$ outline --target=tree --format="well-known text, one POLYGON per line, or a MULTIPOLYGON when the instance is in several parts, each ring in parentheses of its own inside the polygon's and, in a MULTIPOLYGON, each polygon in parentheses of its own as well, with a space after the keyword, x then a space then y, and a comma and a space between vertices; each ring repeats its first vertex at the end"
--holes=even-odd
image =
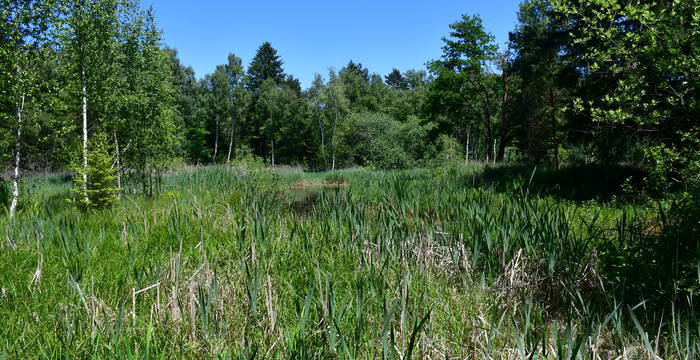
POLYGON ((383 169, 401 169, 416 166, 425 154, 426 137, 431 125, 423 126, 418 118, 412 116, 407 122, 401 122, 388 115, 380 113, 355 113, 350 115, 348 122, 352 123, 352 128, 344 135, 346 143, 353 144, 353 155, 354 163, 365 166, 371 166, 383 169))
POLYGON ((427 85, 428 82, 425 71, 410 70, 401 75, 405 86, 401 88, 391 88, 387 89, 381 102, 380 111, 389 114, 394 118, 402 122, 406 121, 412 116, 416 117, 423 116, 422 112, 425 105, 427 85))
POLYGON ((282 68, 283 63, 276 51, 269 42, 264 42, 258 49, 248 68, 248 78, 246 86, 248 90, 256 94, 263 82, 271 78, 274 83, 280 83, 285 79, 284 72, 282 68))
POLYGON ((303 155, 300 151, 306 147, 306 142, 309 137, 307 133, 308 126, 305 120, 309 118, 309 107, 305 99, 298 96, 295 90, 284 84, 276 84, 269 78, 260 88, 259 99, 259 105, 260 115, 264 117, 260 130, 269 144, 269 152, 272 166, 276 166, 278 158, 284 161, 299 161, 303 155))
POLYGON ((246 108, 248 107, 251 98, 250 94, 245 88, 245 81, 244 72, 241 59, 233 54, 229 54, 228 59, 228 63, 226 66, 226 71, 228 83, 230 89, 231 103, 231 116, 229 144, 226 164, 230 164, 234 141, 239 142, 241 138, 236 132, 239 127, 246 108))
POLYGON ((385 76, 386 84, 394 89, 400 89, 404 90, 408 88, 408 83, 399 70, 394 68, 391 73, 385 76))
POLYGON ((220 133, 220 124, 223 119, 230 119, 232 116, 233 101, 232 90, 229 81, 229 76, 226 65, 218 65, 214 73, 209 76, 208 78, 211 94, 211 105, 215 120, 214 133, 214 150, 212 158, 216 162, 218 153, 220 133))
POLYGON ((557 0, 554 5, 558 22, 572 36, 564 50, 577 67, 586 87, 596 87, 595 96, 578 96, 572 103, 577 112, 590 119, 594 124, 617 129, 629 129, 628 134, 644 141, 649 166, 657 175, 657 184, 664 187, 668 184, 692 186, 700 181, 700 128, 696 119, 700 109, 697 96, 700 92, 700 55, 698 8, 697 1, 637 2, 557 0))
POLYGON ((204 89, 200 87, 195 77, 194 70, 189 66, 183 66, 177 56, 177 51, 173 49, 166 49, 170 57, 170 64, 173 82, 172 86, 174 90, 174 104, 176 109, 178 122, 178 137, 183 139, 183 148, 185 159, 191 163, 198 163, 205 162, 210 156, 207 141, 208 132, 206 128, 206 123, 207 117, 203 115, 202 105, 204 105, 202 99, 204 89))
POLYGON ((140 113, 134 115, 132 121, 139 124, 130 139, 134 143, 128 159, 130 167, 141 173, 141 181, 144 189, 152 193, 155 185, 153 175, 159 178, 170 162, 179 143, 177 135, 175 119, 176 109, 174 105, 175 90, 172 85, 173 81, 170 69, 168 53, 161 48, 161 35, 156 26, 151 8, 143 12, 142 49, 142 61, 138 77, 140 81, 137 93, 140 98, 140 113))
MULTIPOLYGON (((497 134, 496 122, 499 109, 499 100, 502 90, 498 75, 488 70, 496 55, 497 47, 493 42, 495 37, 485 31, 480 17, 463 15, 460 20, 450 25, 450 37, 444 37, 443 55, 440 60, 431 61, 427 66, 435 76, 435 80, 431 85, 429 96, 429 114, 446 116, 447 121, 441 121, 443 132, 454 132, 459 133, 468 149, 473 128, 482 134, 482 144, 488 160, 492 143, 494 151, 497 134)), ((501 143, 507 142, 506 131, 500 131, 501 143)), ((498 158, 502 160, 502 154, 494 154, 498 158)))
POLYGON ((378 110, 372 104, 373 100, 370 95, 370 77, 368 69, 364 68, 362 64, 349 61, 349 63, 339 71, 337 75, 339 80, 343 85, 344 94, 351 112, 359 112, 374 111, 378 110))
POLYGON ((105 209, 115 204, 118 200, 117 194, 119 189, 115 187, 116 172, 112 165, 114 160, 108 151, 106 137, 97 135, 90 140, 90 150, 88 154, 88 158, 87 177, 82 174, 83 169, 79 168, 74 182, 80 187, 72 190, 79 196, 76 202, 79 208, 83 210, 94 210, 105 209), (84 201, 82 188, 84 185, 87 189, 89 201, 84 201), (88 178, 88 184, 82 184, 82 178, 88 178))
POLYGON ((346 97, 347 91, 345 85, 340 76, 336 75, 334 71, 330 69, 329 74, 330 79, 327 86, 322 91, 320 97, 320 101, 323 105, 325 118, 329 120, 331 131, 331 170, 336 170, 337 139, 338 132, 341 122, 348 113, 350 108, 350 100, 346 97))
POLYGON ((558 169, 561 162, 559 156, 559 148, 562 141, 562 128, 564 121, 563 105, 568 101, 568 88, 573 88, 577 77, 573 69, 568 66, 560 52, 566 40, 566 35, 559 30, 552 15, 549 0, 528 0, 520 5, 518 17, 520 23, 510 35, 510 47, 514 48, 515 56, 509 70, 518 76, 522 88, 514 102, 518 104, 518 109, 514 114, 521 151, 529 162, 539 162, 545 159, 549 147, 552 161, 558 169))
POLYGON ((106 98, 110 96, 109 92, 113 88, 115 59, 116 55, 115 47, 118 30, 118 4, 116 0, 74 0, 65 2, 65 16, 60 18, 65 22, 61 27, 62 31, 60 38, 65 47, 63 51, 72 81, 71 85, 78 88, 82 119, 82 148, 83 202, 89 202, 87 187, 88 181, 88 132, 89 128, 88 115, 88 108, 94 116, 93 121, 98 124, 100 120, 104 120, 107 102, 106 98))
POLYGON ((328 168, 326 144, 326 129, 327 129, 325 112, 327 104, 326 103, 326 85, 321 75, 317 73, 315 75, 311 85, 305 93, 312 107, 313 117, 315 120, 318 131, 316 158, 320 163, 322 165, 316 165, 324 169, 328 168))
POLYGON ((47 30, 49 22, 54 11, 52 2, 46 1, 26 1, 12 0, 0 7, 0 17, 4 21, 0 27, 3 35, 0 39, 0 63, 3 69, 0 78, 2 109, 1 118, 13 118, 7 113, 12 109, 14 113, 14 139, 11 200, 9 207, 9 216, 13 218, 19 202, 20 189, 22 138, 23 128, 27 126, 26 121, 26 110, 30 102, 34 101, 40 86, 39 71, 39 65, 45 44, 49 37, 47 30))

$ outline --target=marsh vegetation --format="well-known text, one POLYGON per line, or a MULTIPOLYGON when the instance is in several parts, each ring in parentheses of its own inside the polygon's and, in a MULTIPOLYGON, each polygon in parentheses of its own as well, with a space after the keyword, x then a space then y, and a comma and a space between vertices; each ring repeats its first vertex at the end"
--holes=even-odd
POLYGON ((692 285, 684 288, 677 271, 696 270, 679 251, 663 258, 667 247, 684 245, 665 203, 658 208, 615 199, 576 201, 535 188, 549 176, 562 177, 555 170, 533 171, 504 185, 489 180, 491 172, 518 172, 514 168, 477 166, 394 172, 353 170, 319 173, 259 169, 245 173, 225 167, 203 167, 166 176, 158 196, 127 195, 116 208, 86 213, 63 204, 70 191, 69 179, 47 176, 30 179, 31 199, 18 221, 2 220, 4 261, 0 262, 2 355, 14 358, 136 357, 221 358, 556 358, 697 358, 699 337, 692 285))

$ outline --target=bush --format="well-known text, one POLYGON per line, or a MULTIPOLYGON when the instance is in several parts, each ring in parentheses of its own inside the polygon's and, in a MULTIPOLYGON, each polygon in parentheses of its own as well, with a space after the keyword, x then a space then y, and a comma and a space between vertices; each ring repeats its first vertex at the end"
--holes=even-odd
POLYGON ((265 164, 264 159, 258 156, 254 155, 252 149, 248 146, 244 145, 237 149, 234 157, 231 161, 231 166, 236 170, 244 174, 253 173, 265 168, 265 164))
POLYGON ((354 163, 358 165, 380 169, 394 170, 407 168, 416 165, 418 159, 422 158, 425 151, 423 146, 429 127, 421 125, 419 119, 414 117, 409 118, 405 123, 400 122, 385 114, 377 113, 357 113, 350 116, 354 131, 348 137, 346 143, 354 145, 354 163))
POLYGON ((443 134, 438 137, 437 144, 437 150, 438 152, 435 158, 435 166, 451 166, 461 164, 464 158, 464 153, 462 150, 462 146, 456 138, 443 134))

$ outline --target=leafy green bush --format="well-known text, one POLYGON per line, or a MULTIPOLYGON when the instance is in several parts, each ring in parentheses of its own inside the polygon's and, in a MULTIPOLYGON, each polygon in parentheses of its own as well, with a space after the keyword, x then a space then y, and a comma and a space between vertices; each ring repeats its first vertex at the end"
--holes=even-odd
POLYGON ((356 113, 351 115, 350 121, 353 125, 353 131, 345 142, 354 146, 354 164, 374 168, 392 170, 408 168, 415 165, 425 152, 424 140, 430 127, 421 125, 419 118, 411 117, 404 123, 399 122, 388 115, 380 113, 356 113))
POLYGON ((462 146, 456 138, 443 134, 438 137, 437 144, 437 154, 434 158, 434 165, 439 166, 448 166, 460 164, 462 163, 464 157, 464 153, 462 149, 462 146))
POLYGON ((232 159, 231 164, 232 169, 244 176, 249 176, 252 181, 253 187, 257 193, 265 192, 273 189, 277 186, 278 180, 277 174, 267 169, 264 161, 261 157, 254 155, 252 149, 246 145, 236 151, 236 156, 232 159))
POLYGON ((264 168, 265 164, 264 159, 260 157, 253 154, 253 150, 248 146, 244 145, 237 149, 234 157, 231 162, 230 166, 244 174, 248 173, 252 173, 260 170, 264 168))

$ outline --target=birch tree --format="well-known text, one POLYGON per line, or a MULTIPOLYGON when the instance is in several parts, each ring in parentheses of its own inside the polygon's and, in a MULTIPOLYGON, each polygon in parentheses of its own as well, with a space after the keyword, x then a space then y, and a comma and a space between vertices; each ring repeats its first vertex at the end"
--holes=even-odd
POLYGON ((65 14, 62 18, 61 31, 61 40, 64 47, 63 52, 69 73, 73 81, 72 88, 77 88, 77 96, 80 106, 82 137, 82 165, 80 171, 80 181, 82 201, 88 204, 90 200, 87 192, 88 176, 88 141, 90 125, 97 126, 104 116, 110 89, 114 87, 113 81, 116 53, 116 44, 115 39, 118 33, 118 0, 68 0, 63 3, 65 14), (90 123, 89 115, 93 118, 90 123))
MULTIPOLYGON (((133 125, 128 127, 129 131, 126 135, 127 146, 131 144, 129 152, 123 154, 124 166, 136 172, 145 192, 151 194, 159 187, 161 174, 174 156, 174 152, 179 143, 175 121, 176 113, 174 102, 175 90, 173 84, 173 76, 170 66, 170 55, 162 48, 160 31, 156 27, 152 9, 148 9, 140 13, 137 30, 138 34, 138 52, 134 78, 138 79, 130 93, 134 100, 131 115, 128 120, 133 125)), ((138 1, 133 1, 134 6, 138 6, 138 1)))
POLYGON ((9 207, 9 216, 14 217, 19 203, 22 154, 22 133, 27 121, 27 115, 26 110, 31 101, 36 108, 37 104, 34 98, 37 94, 40 80, 37 71, 38 64, 41 60, 42 47, 48 39, 48 25, 53 8, 53 1, 26 1, 12 0, 0 7, 0 17, 3 21, 1 28, 3 36, 0 45, 0 63, 3 69, 0 78, 0 100, 4 103, 3 109, 7 109, 0 116, 9 120, 13 118, 15 120, 6 122, 15 124, 11 127, 14 137, 14 145, 12 150, 11 193, 11 201, 9 207))
POLYGON ((232 99, 233 101, 232 90, 229 81, 229 76, 227 72, 227 65, 218 65, 214 73, 209 78, 209 84, 211 92, 212 100, 211 104, 215 121, 214 136, 214 145, 213 160, 216 164, 220 140, 220 130, 222 120, 226 122, 232 117, 232 99))
POLYGON ((318 127, 319 140, 318 155, 323 163, 323 167, 327 169, 327 161, 325 145, 325 135, 323 111, 326 104, 324 103, 325 99, 322 95, 325 88, 324 81, 320 74, 315 74, 312 84, 306 92, 307 97, 308 97, 313 109, 313 116, 318 127))
POLYGON ((325 105, 324 109, 325 115, 330 122, 331 140, 331 170, 336 170, 336 165, 337 143, 339 125, 347 115, 349 111, 350 102, 345 95, 346 91, 345 87, 339 76, 338 77, 332 69, 329 73, 329 80, 328 85, 323 91, 321 97, 322 101, 325 105))
POLYGON ((237 142, 240 136, 237 132, 243 119, 242 118, 250 102, 251 94, 245 88, 245 73, 242 64, 242 60, 234 54, 229 54, 228 58, 228 62, 225 68, 228 84, 230 91, 230 129, 228 150, 226 164, 230 165, 234 142, 237 142))

